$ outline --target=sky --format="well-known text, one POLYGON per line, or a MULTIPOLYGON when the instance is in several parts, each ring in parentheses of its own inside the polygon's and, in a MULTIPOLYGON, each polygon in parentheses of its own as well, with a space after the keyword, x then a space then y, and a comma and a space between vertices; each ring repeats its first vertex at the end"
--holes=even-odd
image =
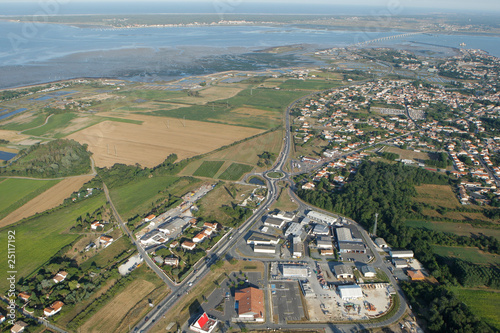
POLYGON ((500 0, 366 0, 270 0, 266 1, 260 0, 144 0, 40 0, 36 1, 30 0, 0 0, 0 15, 27 15, 34 14, 42 8, 54 8, 58 6, 57 14, 69 14, 86 13, 106 14, 117 13, 144 13, 161 11, 166 12, 195 12, 206 13, 211 11, 215 13, 223 9, 227 12, 242 13, 290 13, 297 14, 302 12, 309 14, 356 14, 357 7, 360 15, 367 14, 367 8, 379 7, 385 9, 391 9, 398 10, 400 14, 404 14, 436 12, 452 12, 465 13, 470 12, 496 13, 500 14, 500 0))

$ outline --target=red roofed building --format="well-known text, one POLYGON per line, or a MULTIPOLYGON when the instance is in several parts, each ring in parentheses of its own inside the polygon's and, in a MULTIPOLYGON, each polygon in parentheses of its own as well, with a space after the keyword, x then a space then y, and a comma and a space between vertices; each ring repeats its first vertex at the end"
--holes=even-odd
POLYGON ((193 250, 196 246, 196 244, 192 242, 188 241, 184 241, 181 245, 182 248, 189 250, 193 250))
POLYGON ((66 278, 68 274, 68 273, 64 271, 60 271, 53 277, 53 281, 54 283, 58 283, 64 281, 66 278))
POLYGON ((235 295, 235 299, 238 316, 238 319, 246 321, 253 321, 264 322, 264 294, 262 290, 253 287, 249 287, 236 291, 235 295))
POLYGON ((408 269, 407 274, 410 278, 413 281, 424 280, 425 278, 424 274, 419 270, 413 271, 415 270, 409 270, 408 269))
POLYGON ((44 309, 44 315, 47 317, 53 316, 61 310, 64 303, 60 301, 56 301, 49 307, 44 309))
POLYGON ((31 296, 32 295, 22 292, 20 292, 18 296, 20 298, 25 302, 27 302, 31 296))
POLYGON ((205 311, 189 328, 193 331, 203 333, 210 333, 214 330, 217 325, 218 321, 213 319, 209 318, 205 311))

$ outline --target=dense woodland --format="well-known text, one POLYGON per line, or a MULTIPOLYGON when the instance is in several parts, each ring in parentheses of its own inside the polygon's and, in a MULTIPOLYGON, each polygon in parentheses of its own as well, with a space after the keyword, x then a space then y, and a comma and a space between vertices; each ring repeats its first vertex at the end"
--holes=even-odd
POLYGON ((91 153, 87 151, 87 145, 83 145, 73 140, 60 139, 43 144, 36 144, 27 149, 23 150, 19 153, 19 158, 10 165, 4 168, 0 168, 0 175, 22 176, 42 178, 50 178, 71 176, 84 174, 90 172, 91 166, 90 158, 91 153))
MULTIPOLYGON (((316 206, 353 218, 368 230, 373 228, 375 212, 379 214, 377 235, 382 237, 395 248, 402 248, 414 250, 417 259, 422 262, 435 278, 444 285, 461 285, 465 287, 487 286, 494 288, 500 288, 500 268, 495 265, 481 265, 459 259, 444 258, 433 253, 432 244, 455 246, 472 246, 491 253, 500 254, 500 242, 494 237, 482 236, 470 237, 418 228, 407 227, 403 222, 408 218, 422 218, 423 204, 411 200, 417 193, 414 186, 424 184, 437 184, 444 185, 453 181, 445 175, 431 172, 421 168, 405 166, 401 163, 395 164, 375 163, 364 161, 355 174, 351 175, 346 185, 339 191, 333 191, 325 186, 316 186, 316 190, 297 190, 298 195, 304 200, 316 206)), ((486 332, 490 330, 475 330, 485 325, 463 314, 471 312, 456 299, 452 292, 431 287, 420 287, 433 289, 426 291, 417 290, 419 287, 407 286, 408 290, 415 293, 421 292, 425 295, 410 297, 410 303, 420 304, 424 308, 430 307, 432 314, 421 312, 428 321, 430 332, 449 332, 460 331, 455 327, 465 327, 461 332, 486 332), (444 322, 451 317, 455 320, 453 328, 444 322), (443 305, 437 307, 438 302, 443 305)))

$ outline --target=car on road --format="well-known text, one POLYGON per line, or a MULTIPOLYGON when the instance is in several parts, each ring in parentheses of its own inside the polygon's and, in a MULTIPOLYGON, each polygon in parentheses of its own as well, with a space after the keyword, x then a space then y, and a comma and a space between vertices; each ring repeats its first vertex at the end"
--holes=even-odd
POLYGON ((189 286, 191 287, 193 284, 192 282, 189 282, 188 285, 189 286))

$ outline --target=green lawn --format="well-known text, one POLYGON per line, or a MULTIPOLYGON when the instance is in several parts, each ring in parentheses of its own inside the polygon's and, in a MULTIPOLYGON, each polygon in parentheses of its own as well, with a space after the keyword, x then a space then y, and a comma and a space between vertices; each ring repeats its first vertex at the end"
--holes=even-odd
POLYGON ((253 167, 249 165, 236 163, 232 163, 219 177, 219 179, 236 181, 240 179, 244 174, 249 172, 252 171, 253 167))
POLYGON ((114 262, 114 261, 123 259, 124 256, 127 255, 126 251, 131 248, 131 242, 127 236, 123 236, 104 249, 101 249, 97 255, 91 257, 85 262, 81 265, 81 269, 84 270, 90 268, 92 262, 95 262, 97 266, 101 268, 106 267, 114 262))
POLYGON ((500 307, 500 292, 496 291, 469 289, 457 287, 454 287, 450 289, 455 293, 456 293, 459 299, 467 305, 474 314, 498 330, 500 330, 500 317, 498 314, 500 307))
MULTIPOLYGON (((45 263, 60 250, 65 246, 77 239, 78 235, 66 233, 70 227, 75 226, 77 217, 90 214, 106 203, 103 193, 92 198, 61 208, 57 209, 49 214, 45 214, 34 217, 17 224, 4 228, 0 230, 0 244, 7 245, 7 239, 8 231, 15 231, 15 254, 16 260, 15 267, 17 279, 29 275, 45 263)), ((0 279, 0 291, 3 292, 7 289, 8 284, 6 279, 0 279)), ((0 246, 0 258, 7 258, 7 246, 0 246)), ((0 262, 0 270, 7 273, 7 260, 2 259, 0 262)))
POLYGON ((10 213, 45 191, 60 181, 54 180, 37 180, 21 179, 9 178, 11 179, 6 179, 0 182, 0 220, 10 213))
POLYGON ((77 117, 74 113, 64 113, 62 114, 56 114, 50 117, 50 118, 46 125, 40 127, 35 129, 24 132, 23 134, 39 136, 46 134, 51 131, 64 128, 69 124, 71 120, 77 117))
POLYGON ((224 163, 224 161, 204 161, 200 166, 194 173, 193 175, 196 176, 213 178, 219 170, 224 163))
POLYGON ((489 236, 493 236, 500 240, 500 229, 487 228, 483 226, 478 226, 476 227, 468 223, 441 222, 434 222, 419 220, 409 220, 405 221, 406 226, 417 228, 425 228, 436 231, 447 232, 456 234, 462 236, 466 236, 483 234, 489 236))
POLYGON ((482 252, 476 248, 465 247, 461 247, 441 246, 433 245, 432 247, 435 253, 439 255, 444 257, 457 258, 479 264, 490 264, 488 263, 496 264, 500 264, 500 256, 498 255, 482 252))

